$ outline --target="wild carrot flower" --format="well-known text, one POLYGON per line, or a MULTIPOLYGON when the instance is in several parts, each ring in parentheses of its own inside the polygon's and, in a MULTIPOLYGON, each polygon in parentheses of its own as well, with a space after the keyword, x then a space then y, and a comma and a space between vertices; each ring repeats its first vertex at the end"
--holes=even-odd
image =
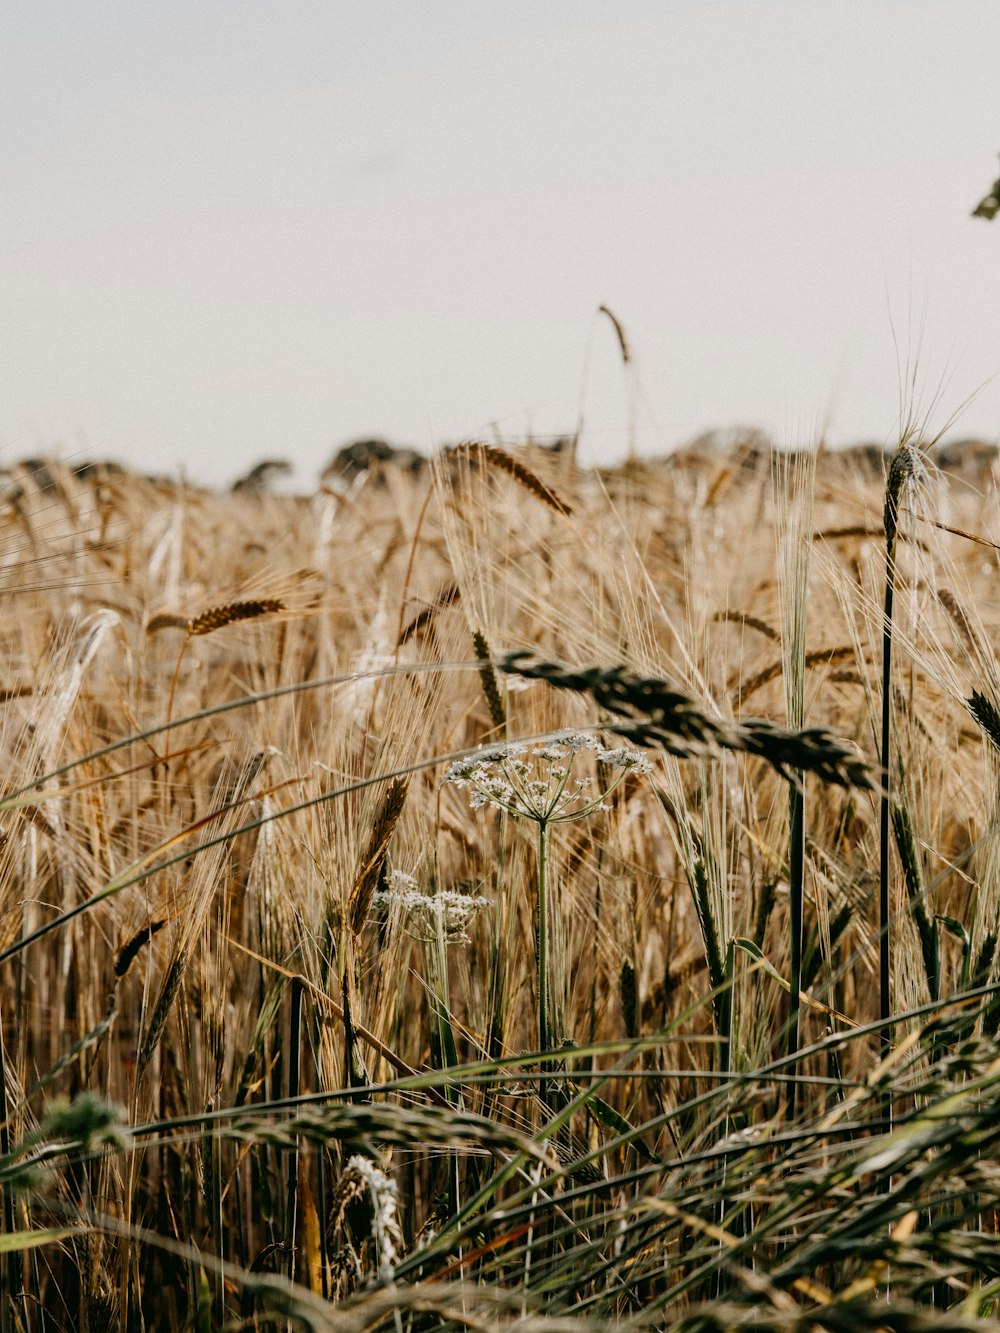
MULTIPOLYGON (((549 840, 551 825, 578 820, 609 808, 607 798, 629 774, 646 775, 653 769, 641 752, 630 747, 606 748, 590 732, 564 729, 543 743, 530 747, 520 741, 490 746, 452 764, 442 781, 468 791, 472 809, 493 808, 533 822, 537 829, 536 956, 539 1052, 552 1051, 552 988, 550 974, 550 897, 549 840), (603 775, 615 774, 604 790, 597 790, 594 777, 573 774, 578 755, 592 751, 603 775)), ((548 1078, 552 1063, 543 1060, 539 1090, 542 1103, 548 1105, 548 1078)))
POLYGON ((608 808, 606 798, 629 772, 640 775, 652 772, 648 759, 631 747, 604 748, 593 734, 577 730, 560 731, 544 744, 530 747, 518 742, 486 747, 451 765, 443 781, 469 791, 472 809, 492 807, 545 825, 575 820, 608 808), (604 769, 617 770, 618 775, 607 789, 595 795, 593 777, 574 777, 572 770, 578 754, 591 750, 604 769))
POLYGON ((388 888, 373 894, 373 905, 389 909, 398 908, 412 923, 412 932, 417 938, 429 941, 436 938, 439 927, 446 943, 469 943, 468 926, 472 919, 481 911, 491 905, 491 899, 443 889, 432 893, 423 892, 415 878, 399 870, 390 872, 388 888))

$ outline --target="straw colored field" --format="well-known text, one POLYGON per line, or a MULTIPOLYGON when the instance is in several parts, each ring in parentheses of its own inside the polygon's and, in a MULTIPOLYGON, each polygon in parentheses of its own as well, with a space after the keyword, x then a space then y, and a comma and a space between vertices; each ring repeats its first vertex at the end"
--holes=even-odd
POLYGON ((387 464, 310 498, 194 492, 120 473, 77 476, 59 464, 13 478, 1 516, 3 829, 0 850, 0 981, 7 1118, 0 1167, 8 1245, 0 1297, 5 1327, 551 1327, 639 1323, 668 1328, 890 1327, 890 1307, 924 1327, 958 1328, 993 1314, 995 1139, 998 747, 996 480, 989 454, 944 475, 914 452, 899 483, 887 815, 894 845, 880 847, 886 474, 870 457, 686 454, 603 473, 577 471, 570 455, 468 446, 415 473, 387 464), (524 808, 530 781, 581 794, 562 820, 524 808), (468 751, 522 740, 528 753, 489 751, 468 781, 442 781, 468 751), (570 727, 596 737, 591 747, 544 739, 570 727), (487 759, 508 786, 480 796, 487 759), (894 1303, 881 1302, 891 1259, 894 1303), (892 1022, 878 1028, 886 985, 892 1022))

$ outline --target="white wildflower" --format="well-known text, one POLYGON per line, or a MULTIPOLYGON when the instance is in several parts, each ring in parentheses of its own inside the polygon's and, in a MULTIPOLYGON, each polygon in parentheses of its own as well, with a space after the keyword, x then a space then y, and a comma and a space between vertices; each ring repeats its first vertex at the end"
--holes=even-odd
POLYGON ((402 1241, 402 1234, 398 1216, 398 1192, 396 1184, 385 1173, 366 1157, 357 1153, 347 1161, 346 1170, 357 1174, 367 1185, 373 1212, 372 1229, 376 1241, 379 1277, 392 1281, 402 1241))
POLYGON ((565 758, 568 752, 567 749, 555 743, 536 748, 532 752, 533 756, 547 763, 557 764, 559 760, 565 758))
POLYGON ((522 816, 543 825, 582 818, 608 807, 604 799, 628 772, 644 776, 653 770, 642 753, 629 747, 604 748, 590 732, 568 729, 555 733, 547 742, 529 749, 519 742, 482 747, 473 754, 452 764, 443 781, 470 790, 470 805, 473 810, 493 808, 522 816), (593 796, 587 788, 593 779, 574 775, 572 769, 579 753, 596 750, 598 762, 619 773, 606 791, 593 796))
POLYGON ((598 748, 598 742, 594 736, 587 732, 576 730, 566 730, 559 733, 555 739, 557 744, 565 747, 574 753, 586 750, 593 750, 598 748))
POLYGON ((485 775, 477 780, 475 792, 472 799, 473 808, 479 808, 487 804, 499 809, 509 809, 515 802, 516 798, 514 790, 510 784, 501 778, 485 775))
POLYGON ((456 761, 453 763, 444 777, 443 781, 460 787, 467 786, 473 778, 480 766, 480 760, 476 755, 456 761))
POLYGON ((419 891, 418 881, 412 876, 398 869, 393 869, 388 878, 389 889, 391 894, 398 895, 408 893, 414 893, 419 891))
POLYGON ((641 775, 650 775, 653 771, 652 766, 641 752, 630 747, 622 747, 613 749, 599 749, 597 756, 598 760, 607 767, 631 772, 641 775))
POLYGON ((396 907, 409 918, 416 936, 426 940, 434 938, 439 923, 448 943, 463 943, 469 941, 468 930, 470 923, 479 912, 492 905, 492 899, 449 890, 440 890, 434 893, 423 892, 414 878, 395 869, 389 876, 389 889, 373 894, 373 905, 388 908, 396 907))

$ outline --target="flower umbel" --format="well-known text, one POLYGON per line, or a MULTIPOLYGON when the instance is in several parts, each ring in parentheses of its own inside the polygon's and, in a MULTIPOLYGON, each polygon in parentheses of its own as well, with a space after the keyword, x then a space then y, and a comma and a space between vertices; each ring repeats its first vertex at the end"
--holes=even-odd
MULTIPOLYGON (((578 820, 609 808, 607 798, 630 773, 642 775, 652 772, 651 765, 640 752, 629 747, 605 748, 589 731, 567 730, 553 734, 546 742, 532 747, 517 742, 480 749, 477 753, 453 764, 442 781, 469 791, 472 809, 491 807, 535 823, 537 836, 536 962, 538 1014, 538 1050, 544 1054, 552 1050, 553 1015, 558 1025, 558 998, 554 1006, 550 973, 551 929, 552 892, 549 846, 552 825, 578 820), (593 777, 573 775, 579 754, 593 752, 605 785, 599 790, 593 777)), ((542 1105, 552 1108, 549 1097, 549 1076, 553 1069, 552 1061, 542 1060, 539 1095, 542 1105)))
POLYGON ((390 873, 388 889, 373 894, 373 905, 389 909, 397 907, 409 918, 413 935, 428 941, 435 938, 439 924, 446 943, 468 943, 468 926, 474 916, 492 903, 487 897, 469 895, 451 890, 439 890, 433 893, 424 893, 414 878, 397 869, 390 873))
POLYGON ((546 825, 579 819, 607 808, 606 798, 629 772, 642 776, 653 771, 643 753, 630 747, 604 748, 592 734, 574 729, 556 733, 548 742, 530 748, 520 743, 487 747, 453 764, 442 781, 469 790, 472 809, 491 807, 546 825), (617 770, 617 775, 607 789, 595 793, 593 777, 574 777, 572 771, 578 754, 591 750, 605 770, 617 770))

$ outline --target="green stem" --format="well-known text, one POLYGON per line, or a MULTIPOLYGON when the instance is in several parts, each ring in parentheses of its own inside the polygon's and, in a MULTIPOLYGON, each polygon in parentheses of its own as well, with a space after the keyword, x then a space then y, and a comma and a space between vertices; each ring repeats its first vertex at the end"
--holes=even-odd
MULTIPOLYGON (((0 1270, 0 1330, 5 1333, 14 1327, 13 1303, 18 1287, 18 1255, 13 1251, 2 1263, 0 1270)), ((9 1108, 5 1064, 5 1046, 2 1030, 2 1015, 0 1015, 0 1116, 0 1151, 6 1161, 10 1156, 9 1108)), ((13 1199, 10 1185, 0 1185, 2 1197, 3 1231, 9 1235, 15 1231, 13 1199)))
MULTIPOLYGON (((787 1054, 793 1057, 798 1054, 800 1034, 800 995, 802 987, 802 962, 804 883, 804 794, 801 786, 792 783, 789 790, 790 813, 789 864, 790 979, 788 1041, 787 1054)), ((789 1120, 795 1117, 796 1084, 793 1079, 789 1084, 786 1107, 789 1120)), ((798 775, 800 784, 805 779, 801 771, 798 775)))
MULTIPOLYGON (((550 1031, 549 931, 548 874, 548 822, 540 819, 538 827, 537 880, 537 938, 536 942, 537 970, 539 1050, 544 1054, 548 1052, 551 1046, 550 1031)), ((548 1105, 548 1088, 546 1074, 551 1066, 543 1060, 540 1093, 543 1104, 548 1105)))
MULTIPOLYGON (((891 784, 890 772, 891 752, 893 614, 895 583, 895 556, 897 541, 899 500, 906 473, 906 456, 902 447, 894 460, 887 480, 884 513, 884 527, 886 539, 884 607, 883 616, 882 706, 880 758, 881 764, 879 923, 879 950, 881 1054, 884 1060, 891 1052, 893 1033, 889 1020, 891 1016, 891 901, 890 856, 891 784)), ((893 1104, 892 1092, 887 1087, 882 1097, 882 1115, 886 1134, 892 1130, 893 1104)), ((888 1176, 884 1185, 888 1189, 888 1176)))
MULTIPOLYGON (((449 1003, 450 989, 448 973, 447 948, 442 916, 436 915, 434 939, 427 944, 425 951, 426 964, 429 975, 431 1002, 433 1007, 432 1020, 436 1025, 439 1064, 443 1069, 454 1068, 460 1064, 451 1021, 449 1003)), ((449 1216, 455 1216, 460 1211, 461 1199, 458 1155, 450 1154, 448 1160, 448 1198, 449 1216)), ((446 1086, 444 1094, 451 1105, 461 1109, 462 1098, 458 1088, 446 1086)))
POLYGON ((732 1071, 732 1062, 735 968, 735 948, 732 939, 728 945, 725 959, 724 988, 719 998, 719 1069, 722 1074, 729 1075, 732 1071))
MULTIPOLYGON (((891 964, 890 821, 891 801, 890 782, 893 619, 895 530, 887 533, 883 638, 883 661, 881 739, 881 767, 882 789, 880 800, 880 874, 879 907, 880 1010, 883 1056, 887 1055, 892 1043, 892 1031, 887 1021, 891 1015, 891 964)), ((891 1127, 891 1101, 886 1104, 887 1130, 891 1127)))
MULTIPOLYGON (((296 975, 292 980, 291 989, 288 1073, 288 1097, 296 1099, 300 1093, 302 1006, 303 996, 302 979, 296 975)), ((295 1278, 296 1238, 298 1206, 299 1150, 297 1140, 296 1145, 287 1155, 286 1161, 287 1169, 285 1229, 285 1243, 288 1259, 287 1275, 291 1283, 295 1278)))

